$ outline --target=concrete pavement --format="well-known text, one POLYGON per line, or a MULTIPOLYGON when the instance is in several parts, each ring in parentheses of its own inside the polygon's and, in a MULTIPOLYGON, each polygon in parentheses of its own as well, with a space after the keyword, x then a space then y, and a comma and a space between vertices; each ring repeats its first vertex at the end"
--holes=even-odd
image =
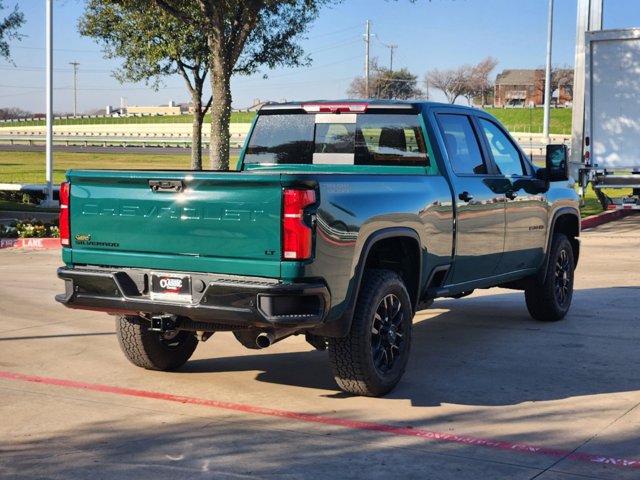
POLYGON ((176 373, 148 372, 129 365, 118 349, 112 318, 102 313, 64 310, 52 298, 63 289, 54 272, 60 262, 56 252, 0 251, 0 435, 0 478, 287 478, 576 479, 580 478, 635 479, 640 476, 640 382, 639 366, 640 216, 634 215, 584 232, 573 307, 564 322, 540 324, 528 318, 522 293, 496 289, 480 292, 460 300, 438 300, 431 309, 416 315, 411 359, 404 379, 392 395, 379 399, 354 397, 341 393, 333 382, 325 353, 313 351, 300 337, 289 338, 264 351, 246 351, 228 333, 218 333, 199 347, 191 361, 176 373))

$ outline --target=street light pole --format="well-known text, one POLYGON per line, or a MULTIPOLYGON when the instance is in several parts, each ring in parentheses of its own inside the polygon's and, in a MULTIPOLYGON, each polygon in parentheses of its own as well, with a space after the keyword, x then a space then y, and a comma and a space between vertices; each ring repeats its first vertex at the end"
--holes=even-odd
POLYGON ((550 109, 551 95, 551 69, 552 47, 553 16, 553 0, 549 0, 548 28, 547 49, 545 81, 544 119, 543 122, 543 137, 547 142, 549 138, 550 109))
POLYGON ((47 0, 46 3, 46 149, 46 191, 47 195, 45 200, 40 206, 49 207, 54 205, 53 198, 53 122, 53 75, 52 71, 53 57, 53 47, 52 49, 53 33, 52 21, 53 13, 53 0, 47 0))
POLYGON ((73 116, 76 117, 77 115, 77 74, 78 66, 81 64, 77 61, 69 62, 69 64, 73 66, 73 116))

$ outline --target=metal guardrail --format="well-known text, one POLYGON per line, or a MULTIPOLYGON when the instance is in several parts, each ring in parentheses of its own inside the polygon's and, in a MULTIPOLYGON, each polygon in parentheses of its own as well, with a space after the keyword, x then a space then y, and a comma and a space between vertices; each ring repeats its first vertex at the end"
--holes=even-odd
MULTIPOLYGON (((0 183, 0 191, 36 191, 46 193, 47 191, 47 184, 28 184, 6 183, 0 183)), ((59 191, 60 186, 54 183, 53 188, 54 191, 59 191)))
MULTIPOLYGON (((54 134, 53 139, 54 144, 62 144, 66 146, 79 146, 101 145, 105 147, 116 145, 126 147, 131 145, 142 146, 187 146, 191 145, 191 134, 175 133, 155 133, 135 134, 114 132, 84 133, 54 134)), ((10 134, 0 135, 0 141, 12 145, 32 145, 43 144, 46 140, 44 135, 39 135, 32 132, 18 133, 10 132, 10 134)), ((232 134, 230 140, 231 146, 242 146, 246 138, 245 134, 232 134)), ((209 145, 209 135, 203 135, 202 140, 203 145, 209 145)))
MULTIPOLYGON (((169 147, 174 146, 191 146, 191 133, 158 132, 154 133, 110 132, 91 132, 54 133, 53 142, 60 145, 71 146, 136 146, 140 147, 151 146, 169 147)), ((0 143, 7 143, 11 145, 32 145, 45 144, 45 135, 37 132, 21 131, 9 131, 0 136, 0 143)), ((547 144, 540 135, 519 134, 515 133, 513 136, 527 154, 536 155, 544 155, 547 144)), ((230 143, 232 147, 242 147, 246 138, 246 134, 242 133, 231 134, 230 143)), ((551 135, 548 143, 570 143, 570 136, 562 135, 551 135)), ((204 146, 209 145, 209 133, 203 133, 202 140, 204 146)))

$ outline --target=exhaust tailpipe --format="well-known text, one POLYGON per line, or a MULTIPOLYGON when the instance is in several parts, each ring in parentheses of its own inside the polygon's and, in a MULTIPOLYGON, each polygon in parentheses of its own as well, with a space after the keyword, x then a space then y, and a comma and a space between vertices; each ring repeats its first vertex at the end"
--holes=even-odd
POLYGON ((267 332, 262 332, 256 336, 256 344, 258 348, 263 349, 268 347, 272 345, 275 341, 275 337, 273 333, 267 332))
POLYGON ((298 332, 299 328, 286 328, 284 329, 280 329, 269 331, 262 331, 256 336, 255 343, 258 349, 263 349, 268 347, 279 341, 284 339, 298 332))

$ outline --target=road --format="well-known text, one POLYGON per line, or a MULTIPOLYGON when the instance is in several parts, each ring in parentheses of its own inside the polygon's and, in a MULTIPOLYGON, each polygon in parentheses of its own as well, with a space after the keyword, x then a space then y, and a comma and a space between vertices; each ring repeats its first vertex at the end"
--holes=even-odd
POLYGON ((130 479, 347 478, 385 479, 396 478, 475 480, 504 478, 552 480, 640 478, 640 320, 639 215, 634 215, 584 233, 573 308, 564 322, 541 324, 528 318, 522 293, 497 289, 483 291, 461 300, 437 300, 431 309, 416 315, 412 354, 406 375, 397 389, 385 398, 374 399, 349 396, 335 388, 324 352, 316 352, 299 337, 289 338, 264 351, 246 351, 227 333, 218 333, 199 347, 190 363, 173 373, 144 371, 129 364, 119 352, 112 319, 105 314, 66 310, 52 299, 63 288, 54 271, 60 263, 57 252, 0 251, 0 441, 0 478, 130 479))

